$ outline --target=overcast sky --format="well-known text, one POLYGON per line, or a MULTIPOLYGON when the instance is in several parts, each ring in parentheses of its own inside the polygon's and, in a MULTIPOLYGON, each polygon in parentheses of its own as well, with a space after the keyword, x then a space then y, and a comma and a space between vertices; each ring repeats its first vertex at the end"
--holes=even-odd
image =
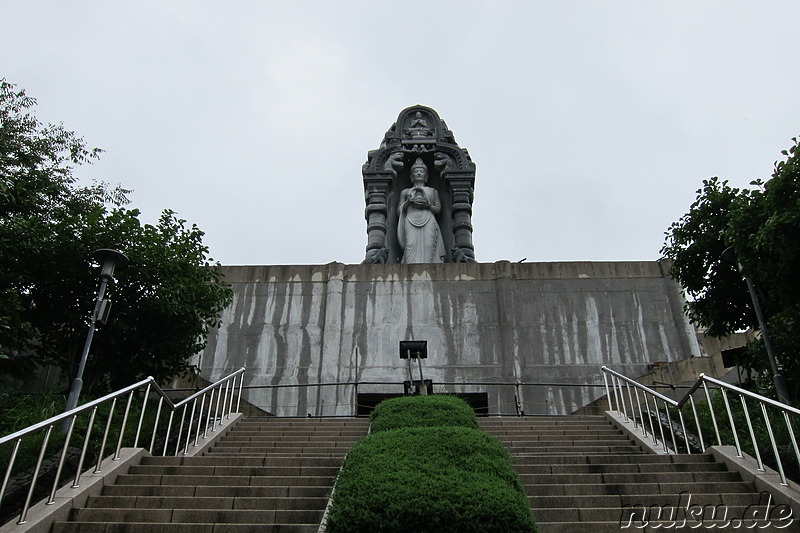
POLYGON ((132 204, 152 223, 166 207, 203 229, 213 258, 226 265, 360 263, 367 243, 361 166, 402 109, 419 103, 436 109, 477 165, 472 238, 479 261, 657 260, 667 227, 687 211, 703 179, 717 175, 740 187, 770 176, 774 162, 800 132, 800 71, 797 67, 799 1, 401 1, 78 1, 4 0, 0 13, 0 75, 37 98, 39 120, 63 124, 106 152, 100 162, 77 173, 87 183, 96 178, 133 189, 132 204))

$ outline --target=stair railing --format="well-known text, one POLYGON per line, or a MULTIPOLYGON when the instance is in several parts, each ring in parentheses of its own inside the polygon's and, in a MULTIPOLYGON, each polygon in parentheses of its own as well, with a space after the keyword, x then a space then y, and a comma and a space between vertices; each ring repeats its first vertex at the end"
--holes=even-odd
POLYGON ((759 444, 757 440, 755 425, 748 407, 748 401, 754 402, 760 409, 782 485, 788 485, 782 458, 769 412, 775 413, 784 425, 778 428, 786 431, 796 461, 800 462, 800 452, 791 418, 800 415, 800 410, 788 405, 716 379, 701 373, 680 399, 674 400, 607 367, 601 366, 609 405, 626 421, 631 420, 635 428, 639 429, 645 438, 651 437, 655 445, 661 444, 665 453, 680 453, 680 436, 686 453, 692 453, 693 444, 691 435, 688 431, 682 408, 689 403, 696 433, 700 448, 704 453, 707 448, 693 395, 702 387, 708 407, 713 432, 717 445, 724 445, 709 386, 713 387, 720 391, 728 423, 738 459, 744 457, 729 394, 739 398, 759 471, 765 471, 759 444), (673 423, 672 412, 678 413, 678 423, 673 423), (664 425, 668 428, 669 436, 665 435, 664 425))
POLYGON ((116 446, 111 460, 116 461, 120 459, 120 451, 128 428, 128 420, 135 394, 142 392, 142 402, 132 443, 133 448, 138 448, 150 396, 158 397, 157 409, 150 433, 149 446, 145 449, 153 455, 168 455, 174 443, 174 455, 187 454, 191 443, 197 447, 201 433, 204 439, 234 413, 239 411, 245 369, 241 368, 176 403, 158 385, 155 379, 151 377, 6 436, 0 439, 0 449, 8 443, 12 448, 0 490, 0 506, 2 505, 20 448, 23 444, 32 443, 34 451, 37 439, 41 439, 37 459, 29 481, 21 489, 28 488, 17 524, 24 524, 31 503, 54 430, 60 436, 59 429, 64 432, 63 445, 50 454, 59 454, 54 477, 46 504, 53 504, 65 463, 69 454, 71 438, 79 416, 88 412, 88 418, 80 452, 77 457, 77 466, 72 488, 79 487, 84 462, 91 452, 96 454, 95 474, 100 473, 109 436, 118 431, 116 446), (104 411, 107 407, 108 411, 101 441, 90 448, 90 439, 98 409, 104 411), (118 400, 125 400, 125 407, 119 427, 113 424, 118 400), (161 421, 163 434, 163 448, 158 451, 156 440, 161 421), (163 410, 169 411, 169 421, 165 424, 160 419, 163 410), (180 423, 176 425, 171 439, 176 413, 180 413, 180 423))

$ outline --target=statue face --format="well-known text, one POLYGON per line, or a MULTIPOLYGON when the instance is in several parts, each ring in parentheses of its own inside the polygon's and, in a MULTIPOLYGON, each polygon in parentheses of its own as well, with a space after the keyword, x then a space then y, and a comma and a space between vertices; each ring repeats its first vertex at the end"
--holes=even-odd
POLYGON ((426 182, 428 178, 427 170, 421 167, 417 167, 412 169, 411 176, 412 182, 416 182, 420 180, 420 179, 424 182, 426 182))

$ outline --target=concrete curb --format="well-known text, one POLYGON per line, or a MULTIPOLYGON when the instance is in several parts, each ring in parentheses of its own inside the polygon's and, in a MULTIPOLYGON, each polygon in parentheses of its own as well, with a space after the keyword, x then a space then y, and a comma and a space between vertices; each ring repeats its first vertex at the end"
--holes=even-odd
MULTIPOLYGON (((774 503, 789 506, 792 512, 791 516, 800 518, 800 485, 792 481, 788 481, 788 486, 780 485, 780 473, 764 465, 764 471, 758 471, 756 459, 743 453, 743 457, 737 457, 735 446, 709 446, 706 453, 712 454, 717 461, 725 463, 730 471, 739 472, 744 482, 752 482, 758 492, 765 492, 772 496, 774 503)), ((643 450, 660 455, 665 455, 662 446, 652 444, 652 438, 644 438, 640 429, 636 428, 630 420, 625 421, 623 417, 612 411, 606 411, 605 415, 614 425, 628 434, 643 450)))
MULTIPOLYGON (((130 466, 140 464, 143 457, 152 455, 143 448, 122 448, 118 459, 114 460, 109 457, 101 462, 101 472, 94 474, 94 466, 82 474, 79 487, 73 488, 68 484, 57 491, 54 503, 47 505, 44 500, 32 506, 29 510, 24 524, 17 524, 18 516, 0 528, 0 533, 49 533, 54 522, 68 520, 71 509, 85 506, 89 497, 100 494, 104 486, 114 484, 118 475, 129 472, 130 466)), ((191 444, 183 458, 203 454, 242 419, 241 413, 235 413, 205 438, 199 437, 197 445, 191 444)))
POLYGON ((72 508, 84 506, 90 496, 99 495, 105 485, 114 483, 118 475, 127 472, 131 465, 140 463, 142 457, 150 455, 144 448, 122 448, 118 459, 114 460, 109 457, 101 462, 101 472, 94 473, 94 467, 87 470, 81 475, 79 487, 74 488, 69 484, 56 492, 54 503, 47 505, 44 500, 32 506, 29 510, 24 524, 17 524, 18 517, 0 527, 0 533, 12 532, 17 533, 48 533, 54 521, 67 520, 72 508))
POLYGON ((744 453, 742 458, 736 456, 736 446, 712 446, 707 449, 707 453, 711 453, 718 461, 726 463, 729 469, 739 472, 745 482, 753 482, 759 492, 766 492, 770 494, 776 503, 790 506, 793 517, 800 518, 800 485, 788 479, 788 486, 781 485, 779 473, 765 465, 763 472, 758 470, 756 458, 744 453))
POLYGON ((636 428, 630 418, 626 422, 623 416, 613 411, 605 411, 604 415, 613 425, 627 434, 639 446, 645 451, 658 455, 669 455, 664 450, 662 445, 654 444, 651 437, 645 437, 640 428, 636 428))

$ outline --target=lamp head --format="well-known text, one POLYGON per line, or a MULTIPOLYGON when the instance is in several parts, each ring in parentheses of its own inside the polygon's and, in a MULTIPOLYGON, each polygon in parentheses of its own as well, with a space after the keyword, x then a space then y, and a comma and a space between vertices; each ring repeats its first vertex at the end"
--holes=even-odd
POLYGON ((128 258, 122 253, 117 250, 111 249, 99 249, 95 251, 94 256, 97 261, 101 263, 102 267, 100 277, 105 279, 110 282, 113 282, 113 275, 116 267, 121 268, 127 266, 129 262, 128 258))

